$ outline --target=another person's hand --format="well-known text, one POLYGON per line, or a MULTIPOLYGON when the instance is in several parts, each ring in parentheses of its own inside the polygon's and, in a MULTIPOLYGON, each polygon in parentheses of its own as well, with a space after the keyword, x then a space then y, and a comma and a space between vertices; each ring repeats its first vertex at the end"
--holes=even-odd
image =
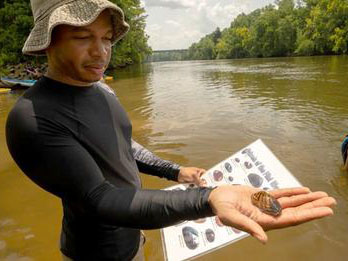
POLYGON ((325 192, 312 192, 307 188, 278 189, 268 192, 278 200, 282 208, 282 212, 280 216, 275 217, 262 212, 252 204, 251 199, 252 194, 261 190, 246 186, 226 186, 218 187, 212 191, 209 197, 209 202, 214 212, 224 225, 234 227, 249 233, 263 243, 267 243, 267 236, 265 231, 275 229, 283 228, 296 225, 327 216, 333 215, 332 207, 336 204, 335 198, 329 197, 325 192))
POLYGON ((204 184, 204 180, 201 179, 201 177, 205 172, 206 170, 201 168, 193 167, 181 167, 180 170, 178 177, 178 182, 181 183, 193 183, 198 186, 203 186, 204 184))

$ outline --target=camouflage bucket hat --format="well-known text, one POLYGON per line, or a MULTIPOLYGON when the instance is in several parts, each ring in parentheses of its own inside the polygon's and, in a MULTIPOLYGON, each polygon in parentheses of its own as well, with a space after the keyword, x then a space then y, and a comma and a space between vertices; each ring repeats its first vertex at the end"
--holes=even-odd
POLYGON ((45 55, 45 49, 51 44, 51 35, 53 30, 57 25, 64 24, 74 26, 85 26, 94 22, 101 12, 107 9, 110 9, 114 29, 114 33, 112 41, 114 45, 119 40, 125 36, 129 29, 129 25, 125 21, 123 11, 118 6, 107 0, 31 0, 31 5, 34 18, 34 27, 26 41, 22 50, 23 54, 32 55, 45 55))

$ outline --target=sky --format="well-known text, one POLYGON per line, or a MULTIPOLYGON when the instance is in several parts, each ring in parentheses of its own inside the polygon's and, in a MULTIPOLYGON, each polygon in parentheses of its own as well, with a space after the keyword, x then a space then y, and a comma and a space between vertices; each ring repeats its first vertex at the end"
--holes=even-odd
POLYGON ((218 26, 222 30, 230 25, 231 21, 239 14, 243 12, 247 14, 256 9, 275 2, 272 0, 141 0, 141 4, 145 9, 148 16, 147 19, 146 33, 150 36, 149 43, 153 50, 161 50, 184 49, 188 48, 192 43, 197 42, 204 36, 213 32, 218 26))

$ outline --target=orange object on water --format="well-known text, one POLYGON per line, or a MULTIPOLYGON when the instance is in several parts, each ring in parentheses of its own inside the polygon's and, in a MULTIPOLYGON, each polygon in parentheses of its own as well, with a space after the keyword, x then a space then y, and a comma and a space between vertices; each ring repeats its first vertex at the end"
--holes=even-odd
POLYGON ((106 81, 112 81, 113 79, 113 77, 111 76, 105 76, 104 79, 106 81))

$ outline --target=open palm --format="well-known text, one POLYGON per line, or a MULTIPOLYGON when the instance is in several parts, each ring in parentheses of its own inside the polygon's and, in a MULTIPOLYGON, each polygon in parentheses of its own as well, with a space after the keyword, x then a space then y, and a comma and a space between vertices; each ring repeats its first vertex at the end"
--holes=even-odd
POLYGON ((267 237, 265 231, 269 230, 282 228, 296 225, 333 214, 332 206, 336 204, 335 200, 324 192, 312 192, 307 188, 295 188, 275 190, 268 192, 278 200, 282 208, 282 214, 276 217, 261 212, 260 209, 254 206, 251 201, 251 195, 260 190, 247 186, 222 186, 213 190, 209 198, 210 205, 217 216, 224 225, 231 226, 249 233, 265 244, 267 237))

